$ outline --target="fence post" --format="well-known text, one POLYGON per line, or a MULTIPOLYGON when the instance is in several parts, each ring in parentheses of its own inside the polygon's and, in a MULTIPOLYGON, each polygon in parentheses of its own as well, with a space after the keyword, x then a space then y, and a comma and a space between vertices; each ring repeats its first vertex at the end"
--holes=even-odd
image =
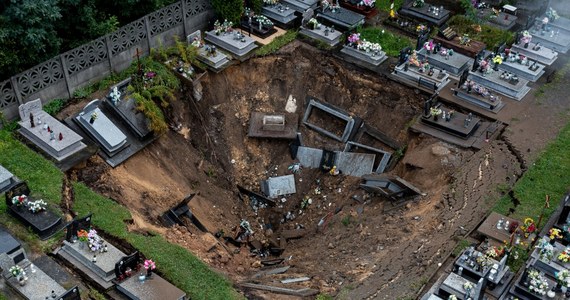
POLYGON ((64 79, 65 81, 69 99, 70 99, 73 97, 71 89, 69 75, 66 62, 63 55, 59 55, 60 63, 61 61, 62 68, 64 75, 64 79))
POLYGON ((20 105, 23 104, 22 96, 21 96, 17 83, 16 77, 14 76, 13 75, 10 79, 12 87, 16 96, 17 100, 20 105))
POLYGON ((186 40, 187 34, 188 36, 186 25, 186 12, 187 14, 186 0, 181 0, 182 15, 183 35, 183 39, 186 40))
POLYGON ((150 55, 152 47, 151 40, 151 34, 149 17, 147 14, 144 18, 144 21, 147 34, 148 52, 149 56, 150 55))
POLYGON ((112 51, 111 47, 110 34, 106 35, 104 41, 105 39, 106 49, 107 49, 109 65, 110 69, 110 74, 115 73, 112 61, 112 51))

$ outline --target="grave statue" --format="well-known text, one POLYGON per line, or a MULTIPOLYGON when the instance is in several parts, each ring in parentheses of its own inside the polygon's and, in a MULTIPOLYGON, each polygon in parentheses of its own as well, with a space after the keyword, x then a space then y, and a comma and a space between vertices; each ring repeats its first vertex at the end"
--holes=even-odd
POLYGON ((34 117, 32 113, 30 112, 29 116, 30 118, 30 124, 31 128, 34 128, 35 126, 34 121, 34 117))
POLYGON ((111 101, 112 101, 114 105, 117 105, 120 100, 121 94, 119 91, 117 86, 115 86, 112 90, 110 94, 111 101))

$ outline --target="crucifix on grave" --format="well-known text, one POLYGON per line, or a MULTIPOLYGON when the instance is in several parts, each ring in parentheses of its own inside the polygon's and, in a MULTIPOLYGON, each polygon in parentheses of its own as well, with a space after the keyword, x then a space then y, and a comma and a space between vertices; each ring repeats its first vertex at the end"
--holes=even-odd
POLYGON ((438 96, 439 92, 436 92, 429 97, 429 98, 424 101, 424 116, 425 118, 429 118, 431 115, 431 109, 435 102, 436 97, 438 96))
POLYGON ((140 56, 141 54, 139 48, 136 48, 136 53, 135 55, 137 59, 137 74, 140 76, 144 75, 143 74, 142 65, 140 60, 140 56))

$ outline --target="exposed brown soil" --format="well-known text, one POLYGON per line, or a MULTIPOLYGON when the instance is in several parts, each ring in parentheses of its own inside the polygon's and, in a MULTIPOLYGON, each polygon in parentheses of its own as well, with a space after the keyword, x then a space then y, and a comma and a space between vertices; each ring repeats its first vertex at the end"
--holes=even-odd
MULTIPOLYGON (((274 56, 253 59, 217 74, 211 73, 203 80, 204 96, 200 102, 194 102, 189 91, 184 90, 172 110, 171 119, 183 126, 178 132, 171 131, 115 169, 110 168, 100 159, 95 157, 77 171, 78 179, 129 208, 134 220, 131 230, 160 232, 171 242, 184 246, 214 268, 226 274, 235 282, 244 280, 260 269, 260 257, 251 255, 247 246, 237 249, 230 244, 224 246, 212 234, 222 229, 226 236, 232 236, 241 219, 249 221, 255 233, 252 239, 266 243, 279 236, 280 230, 304 227, 308 232, 303 238, 288 240, 282 257, 293 267, 286 274, 262 279, 264 283, 278 285, 277 277, 310 276, 311 280, 290 287, 311 287, 340 298, 353 299, 375 298, 390 299, 413 297, 454 247, 456 239, 470 232, 485 216, 497 195, 497 184, 511 185, 521 176, 521 164, 510 149, 519 151, 530 162, 568 119, 567 102, 547 96, 539 106, 534 99, 506 104, 516 106, 514 118, 505 134, 512 147, 501 140, 492 141, 479 152, 458 148, 428 136, 413 134, 407 130, 408 125, 421 110, 423 98, 404 86, 356 68, 300 42, 293 42, 274 56), (238 197, 236 184, 259 192, 259 181, 268 177, 290 174, 286 167, 295 162, 289 156, 288 141, 247 138, 250 112, 283 112, 289 95, 295 97, 300 121, 305 110, 307 95, 313 96, 348 111, 407 147, 405 155, 389 173, 398 175, 420 188, 427 195, 398 208, 393 208, 388 200, 376 196, 370 197, 358 188, 359 178, 340 175, 332 176, 318 170, 304 169, 295 176, 297 193, 288 197, 275 208, 261 208, 257 213, 238 197), (212 233, 203 233, 194 226, 166 228, 161 225, 159 216, 191 193, 200 193, 190 203, 191 209, 212 233), (317 231, 317 222, 332 212, 326 227, 317 231), (305 209, 301 209, 301 201, 306 195, 314 201, 305 209), (352 199, 353 194, 366 198, 363 205, 352 199), (296 217, 292 220, 281 222, 289 211, 296 217)), ((300 125, 304 143, 309 146, 337 150, 343 149, 343 145, 300 125)), ((244 291, 250 298, 287 299, 252 291, 244 291)))

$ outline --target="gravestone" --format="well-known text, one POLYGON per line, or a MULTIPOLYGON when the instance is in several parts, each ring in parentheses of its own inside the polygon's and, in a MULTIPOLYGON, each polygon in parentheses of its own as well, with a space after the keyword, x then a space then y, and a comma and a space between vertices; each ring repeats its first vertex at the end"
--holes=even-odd
POLYGON ((40 98, 23 104, 19 106, 19 112, 21 120, 17 123, 21 126, 18 132, 31 142, 58 161, 61 161, 80 151, 86 147, 82 142, 82 138, 77 134, 47 113, 43 111, 40 98), (65 137, 61 140, 57 140, 53 138, 54 133, 61 134, 65 137), (34 119, 34 128, 29 119, 31 113, 34 119))
POLYGON ((295 180, 294 175, 290 174, 292 175, 288 175, 276 177, 271 177, 266 180, 261 180, 261 189, 264 194, 270 198, 275 198, 279 196, 287 195, 296 193, 295 180))
POLYGON ((140 271, 140 266, 141 260, 139 252, 135 251, 132 255, 125 256, 115 263, 115 275, 118 282, 122 281, 131 276, 138 276, 137 271, 140 271))
POLYGON ((126 147, 128 146, 126 136, 105 114, 100 108, 101 101, 99 99, 95 99, 86 105, 82 111, 75 118, 76 122, 100 145, 107 155, 111 157, 117 154, 126 147))
POLYGON ((387 57, 384 51, 373 52, 371 51, 363 51, 347 45, 344 45, 342 49, 341 48, 341 52, 356 59, 360 65, 373 69, 377 67, 387 59, 387 57))
POLYGON ((70 223, 68 225, 66 229, 66 235, 65 239, 70 242, 74 242, 77 241, 77 232, 81 230, 83 230, 88 231, 91 227, 92 212, 86 216, 81 218, 76 218, 70 223))
POLYGON ((243 35, 240 31, 234 29, 233 33, 228 33, 226 32, 218 34, 213 30, 206 32, 205 40, 210 43, 215 45, 220 48, 225 50, 237 59, 241 61, 245 60, 253 50, 257 48, 255 41, 251 37, 243 35))
POLYGON ((198 30, 192 33, 187 36, 187 42, 188 44, 192 44, 193 42, 197 40, 200 41, 202 40, 202 35, 200 30, 198 30))
POLYGON ((34 231, 38 235, 40 239, 45 240, 51 237, 64 227, 65 225, 61 217, 52 211, 48 207, 44 210, 35 213, 29 210, 29 208, 25 205, 14 205, 11 199, 16 196, 25 195, 28 197, 28 201, 33 201, 34 199, 28 195, 31 194, 26 182, 19 182, 11 187, 5 194, 7 209, 8 212, 34 231))
POLYGON ((111 87, 105 103, 124 123, 128 125, 129 130, 135 134, 140 140, 146 139, 152 135, 152 132, 149 128, 149 120, 143 113, 137 110, 136 106, 137 106, 136 102, 127 89, 131 82, 131 78, 128 78, 111 87), (115 90, 118 92, 119 96, 118 102, 114 100, 112 95, 115 90))
POLYGON ((416 45, 416 51, 417 51, 423 48, 424 44, 428 41, 430 37, 430 33, 428 32, 424 32, 426 33, 419 34, 417 38, 416 45))

